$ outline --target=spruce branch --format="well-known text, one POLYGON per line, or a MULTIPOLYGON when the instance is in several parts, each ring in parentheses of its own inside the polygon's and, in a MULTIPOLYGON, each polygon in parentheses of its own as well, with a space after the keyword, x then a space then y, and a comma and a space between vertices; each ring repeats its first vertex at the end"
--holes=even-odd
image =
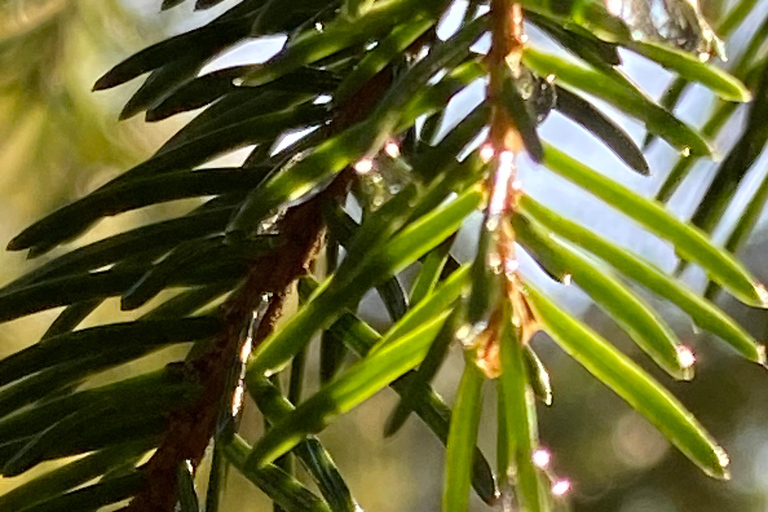
MULTIPOLYGON (((193 468, 197 468, 215 431, 224 395, 229 390, 228 383, 233 365, 237 364, 254 312, 262 301, 267 301, 265 312, 252 336, 252 348, 256 346, 270 334, 281 315, 284 301, 293 283, 311 271, 311 264, 321 247, 325 227, 322 214, 323 204, 328 201, 339 202, 346 197, 355 175, 350 168, 338 175, 325 190, 305 202, 289 208, 275 226, 284 243, 272 252, 254 259, 249 265, 247 276, 240 286, 221 307, 224 328, 212 341, 209 347, 185 364, 185 370, 202 385, 204 391, 200 398, 188 408, 171 414, 159 447, 144 467, 146 485, 121 512, 172 512, 178 498, 177 485, 177 468, 188 461, 193 468)), ((391 69, 387 68, 361 87, 353 101, 347 101, 335 110, 332 123, 326 129, 329 135, 342 130, 363 119, 374 106, 391 81, 391 69)))

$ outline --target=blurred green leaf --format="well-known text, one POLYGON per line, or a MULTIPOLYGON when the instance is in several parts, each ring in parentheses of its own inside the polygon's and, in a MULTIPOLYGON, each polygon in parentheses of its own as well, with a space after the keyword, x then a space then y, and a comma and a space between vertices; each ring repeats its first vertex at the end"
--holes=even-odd
POLYGON ((215 21, 204 26, 160 42, 136 54, 114 67, 98 80, 94 86, 94 90, 101 90, 117 86, 143 74, 186 57, 194 57, 203 63, 223 49, 248 35, 250 23, 256 13, 251 6, 252 2, 246 1, 237 5, 222 15, 215 21))
MULTIPOLYGON (((102 434, 100 430, 107 431, 107 427, 113 427, 118 431, 127 431, 141 421, 142 414, 159 416, 196 398, 200 390, 194 383, 186 382, 184 376, 177 370, 166 368, 102 386, 54 398, 0 419, 0 434, 6 440, 25 440, 49 427, 59 420, 77 411, 83 411, 95 405, 112 405, 121 407, 121 418, 106 416, 105 421, 88 425, 89 433, 102 439, 110 433, 102 434), (126 418, 130 418, 131 422, 125 422, 126 418), (138 418, 131 418, 132 414, 138 418)), ((81 440, 76 436, 69 440, 75 445, 85 440, 86 428, 80 431, 81 440)), ((61 443, 56 449, 68 449, 62 438, 61 443)))
MULTIPOLYGON (((121 309, 130 310, 135 309, 145 304, 168 286, 173 276, 184 272, 187 267, 221 253, 230 249, 224 246, 224 240, 222 236, 203 239, 189 240, 180 244, 160 261, 156 263, 121 296, 121 309)), ((257 240, 255 246, 254 257, 270 248, 268 243, 266 247, 257 240)))
POLYGON ((40 339, 45 339, 72 331, 100 305, 104 302, 100 299, 92 299, 73 304, 66 307, 52 323, 40 339))
POLYGON ((39 266, 18 279, 2 287, 3 292, 22 285, 28 285, 45 277, 59 276, 84 270, 97 269, 120 260, 130 255, 140 255, 148 251, 168 249, 185 240, 207 235, 217 231, 222 231, 228 218, 232 212, 231 206, 197 210, 184 217, 141 227, 115 235, 71 251, 39 266))
MULTIPOLYGON (((40 311, 95 298, 105 298, 122 294, 146 272, 146 266, 135 267, 94 272, 79 273, 74 275, 46 280, 0 294, 0 321, 6 321, 40 311)), ((247 270, 244 260, 236 258, 212 262, 197 267, 183 276, 176 276, 168 285, 175 286, 223 285, 233 287, 247 270)))
MULTIPOLYGON (((160 102, 148 108, 146 121, 151 122, 158 121, 179 113, 201 108, 216 101, 217 110, 227 104, 232 96, 254 100, 299 97, 307 93, 330 93, 339 83, 338 76, 327 70, 312 68, 301 68, 257 90, 246 90, 232 83, 254 68, 250 64, 226 68, 203 75, 186 82, 172 92, 160 102), (280 94, 282 92, 295 93, 290 95, 280 94)), ((196 124, 197 117, 188 126, 196 124)), ((213 116, 201 116, 203 120, 213 116)), ((279 103, 271 108, 279 107, 279 103)))
POLYGON ((128 101, 119 115, 120 120, 128 119, 139 113, 159 104, 186 83, 193 79, 201 69, 205 62, 200 60, 195 54, 186 54, 152 71, 147 79, 128 101))
POLYGON ((526 18, 534 23, 565 48, 596 68, 608 71, 613 67, 621 64, 621 59, 618 53, 617 45, 600 40, 588 31, 581 29, 577 26, 564 27, 544 16, 531 12, 526 12, 526 18))

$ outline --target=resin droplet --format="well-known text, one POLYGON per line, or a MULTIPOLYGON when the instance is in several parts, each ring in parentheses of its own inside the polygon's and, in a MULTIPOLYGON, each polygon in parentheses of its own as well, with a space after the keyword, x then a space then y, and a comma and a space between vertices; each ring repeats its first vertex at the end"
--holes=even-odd
POLYGON ((689 347, 682 345, 676 346, 677 357, 681 367, 685 369, 689 369, 695 364, 696 360, 695 354, 693 352, 689 347))
POLYGON ((498 229, 500 224, 499 220, 497 216, 496 216, 489 218, 485 223, 485 229, 490 232, 494 232, 498 229))
POLYGON ((385 153, 392 158, 398 158, 400 155, 400 148, 398 144, 394 142, 390 142, 385 145, 384 150, 385 153))
POLYGON ((757 357, 757 363, 763 366, 766 366, 767 361, 766 354, 766 349, 765 345, 761 344, 756 345, 757 357))
POLYGON ((569 480, 565 479, 560 479, 553 482, 551 489, 552 494, 557 497, 561 497, 567 494, 571 489, 571 484, 569 480))
POLYGON ((505 262, 505 275, 510 276, 514 274, 519 268, 519 261, 515 258, 508 258, 505 262))
POLYGON ((497 275, 501 274, 502 270, 503 261, 501 255, 497 251, 493 251, 488 255, 488 259, 487 263, 489 268, 493 273, 497 275))
POLYGON ((605 7, 610 14, 617 17, 621 15, 622 11, 622 0, 607 0, 605 3, 605 7))
POLYGON ((481 147, 479 155, 482 162, 486 163, 490 162, 494 155, 494 149, 490 144, 486 144, 481 147))
POLYGON ((572 274, 568 273, 562 276, 561 283, 565 286, 570 286, 572 283, 572 274))
POLYGON ((256 229, 256 235, 275 235, 279 234, 278 224, 283 217, 285 212, 283 210, 279 210, 270 215, 261 221, 258 225, 256 229))
POLYGON ((244 363, 247 362, 252 350, 252 338, 249 336, 245 341, 242 346, 240 352, 240 361, 244 363))
POLYGON ((488 326, 488 321, 481 321, 474 324, 463 324, 456 332, 456 338, 466 347, 471 347, 474 343, 478 336, 486 330, 488 326))
POLYGON ((491 218, 499 216, 506 210, 507 204, 507 187, 515 171, 514 158, 514 153, 510 151, 504 151, 499 154, 498 161, 498 168, 488 209, 488 213, 491 218))
POLYGON ((241 411, 244 404, 245 396, 245 391, 244 382, 246 370, 246 363, 252 351, 253 343, 253 338, 268 309, 273 294, 267 292, 262 294, 259 302, 252 312, 251 319, 248 326, 245 338, 240 349, 239 355, 240 363, 240 370, 236 384, 232 394, 230 412, 233 417, 236 417, 241 411))
POLYGON ((686 158, 690 156, 691 155, 691 151, 690 147, 686 146, 684 147, 683 147, 681 151, 681 155, 686 158))
POLYGON ((760 283, 756 283, 754 286, 757 294, 764 308, 768 308, 768 292, 764 286, 760 283))
POLYGON ((366 174, 372 171, 374 167, 374 162, 372 158, 368 157, 364 157, 355 163, 354 166, 355 171, 360 174, 366 174))
POLYGON ((245 391, 243 385, 238 385, 234 390, 232 400, 231 408, 230 412, 232 416, 238 416, 244 404, 245 396, 245 391))
POLYGON ((541 469, 546 469, 549 465, 551 461, 551 453, 547 450, 543 449, 539 449, 534 452, 532 456, 532 460, 535 466, 541 469))

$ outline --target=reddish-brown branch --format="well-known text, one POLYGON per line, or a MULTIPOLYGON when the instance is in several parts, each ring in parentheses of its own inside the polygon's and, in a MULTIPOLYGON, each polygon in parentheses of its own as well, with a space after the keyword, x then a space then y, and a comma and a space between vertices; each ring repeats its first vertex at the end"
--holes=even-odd
MULTIPOLYGON (((489 175, 486 184, 489 200, 485 211, 483 228, 490 232, 492 246, 486 263, 489 272, 500 274, 506 297, 513 307, 513 321, 518 328, 523 342, 527 342, 533 325, 525 297, 522 293, 517 272, 518 263, 515 253, 515 233, 510 221, 515 211, 517 197, 520 193, 515 160, 516 156, 523 148, 522 138, 504 100, 503 93, 511 74, 513 80, 520 77, 522 56, 525 40, 523 29, 523 14, 521 6, 513 0, 490 0, 491 47, 486 60, 489 72, 489 80, 486 94, 491 107, 491 114, 488 144, 493 171, 489 175)), ((499 303, 490 314, 487 327, 471 345, 475 352, 475 359, 478 366, 490 378, 497 378, 503 370, 500 359, 500 341, 504 323, 510 321, 503 313, 503 304, 499 303)))
MULTIPOLYGON (((251 340, 255 346, 270 334, 281 314, 284 299, 294 281, 309 271, 310 264, 320 247, 324 228, 321 211, 323 201, 337 201, 346 196, 353 174, 348 169, 339 175, 327 189, 308 201, 289 209, 277 225, 284 243, 271 254, 254 259, 244 282, 223 305, 222 312, 225 328, 211 343, 210 348, 186 364, 186 371, 202 384, 203 393, 199 400, 186 409, 171 414, 161 442, 156 451, 143 469, 147 478, 145 486, 121 512, 173 512, 177 500, 176 483, 177 468, 185 461, 190 461, 195 468, 202 458, 215 430, 223 395, 227 392, 227 385, 232 367, 237 361, 252 314, 266 293, 271 294, 266 312, 251 340)), ((363 86, 354 99, 336 110, 328 135, 361 121, 373 107, 391 82, 390 70, 385 70, 363 86)))
POLYGON ((512 120, 503 105, 501 95, 506 74, 510 70, 515 74, 519 68, 524 44, 522 7, 510 0, 491 0, 491 32, 492 44, 487 58, 490 78, 487 93, 492 110, 489 140, 497 156, 501 151, 511 151, 517 154, 522 148, 522 142, 512 120))
POLYGON ((295 279, 308 271, 308 265, 318 248, 323 227, 320 207, 321 203, 346 185, 341 178, 326 192, 305 203, 290 209, 280 223, 280 232, 286 241, 275 254, 255 259, 246 280, 223 307, 224 329, 213 341, 210 348, 187 365, 203 386, 203 393, 199 400, 188 409, 171 414, 162 442, 146 466, 147 484, 125 510, 129 512, 168 512, 173 510, 176 500, 176 475, 179 464, 188 459, 196 467, 203 455, 214 430, 231 369, 237 358, 253 311, 258 305, 264 292, 272 294, 268 309, 252 342, 257 343, 268 335, 279 317, 286 292, 295 279))

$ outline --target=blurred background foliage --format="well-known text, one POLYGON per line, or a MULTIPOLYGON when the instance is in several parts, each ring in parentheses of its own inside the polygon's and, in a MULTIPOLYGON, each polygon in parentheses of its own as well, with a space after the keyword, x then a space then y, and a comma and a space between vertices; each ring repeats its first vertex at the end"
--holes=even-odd
MULTIPOLYGON (((89 93, 93 81, 108 67, 152 42, 205 22, 231 4, 190 17, 191 5, 160 14, 158 0, 0 0, 0 238, 7 240, 43 213, 83 195, 147 156, 189 117, 180 115, 167 122, 149 125, 137 118, 117 123, 117 114, 132 91, 128 88, 99 94, 89 93)), ((535 342, 553 377, 554 407, 539 410, 542 442, 553 450, 556 473, 573 478, 574 490, 567 506, 576 511, 656 512, 768 511, 768 382, 765 371, 711 344, 688 323, 669 314, 681 337, 695 348, 701 362, 694 382, 674 382, 642 357, 636 358, 687 405, 731 453, 733 478, 730 484, 708 479, 684 460, 635 412, 542 337, 535 342)), ((411 420, 396 438, 384 440, 380 432, 396 400, 393 392, 383 392, 337 422, 321 435, 366 511, 439 510, 444 452, 438 441, 418 422, 411 420)), ((0 356, 8 355, 41 334, 57 310, 0 325, 0 356)), ((178 203, 144 210, 99 224, 80 244, 189 206, 178 203)), ((259 501, 249 484, 233 471, 223 510, 234 512, 272 509, 269 500, 259 501)), ((678 155, 668 148, 652 147, 648 155, 655 177, 627 179, 647 193, 654 192, 678 155)), ((760 280, 768 281, 768 243, 761 223, 741 256, 760 280)), ((713 170, 699 167, 670 205, 680 213, 690 212, 713 170)), ((651 92, 662 93, 670 75, 641 61, 628 60, 627 71, 651 92)), ((760 340, 768 338, 767 313, 730 302, 724 306, 760 340)), ((639 351, 598 312, 588 308, 583 314, 589 323, 634 357, 639 351)), ((684 101, 679 116, 700 122, 711 107, 711 96, 694 90, 684 101)), ((461 364, 460 348, 437 377, 436 388, 450 400, 461 364)), ((544 130, 548 137, 576 148, 584 139, 554 119, 544 130)), ((29 267, 18 254, 3 254, 0 281, 8 282, 29 267)), ((261 430, 261 420, 252 407, 247 407, 242 430, 261 430)), ((601 216, 585 201, 574 200, 573 209, 593 220, 601 216)), ((709 17, 717 17, 727 4, 714 0, 702 6, 709 17)), ((94 324, 117 309, 113 300, 88 320, 94 324)), ((491 424, 482 424, 480 438, 490 445, 495 435, 491 424)), ((589 160, 601 159, 595 144, 579 150, 589 160)), ((18 479, 3 480, 2 486, 13 486, 40 473, 35 470, 18 479)), ((141 363, 156 367, 170 356, 162 353, 141 363)), ((738 30, 728 45, 734 54, 743 43, 738 30)), ((641 126, 627 127, 638 141, 645 135, 641 126)), ((757 8, 748 25, 758 24, 765 9, 757 8)), ((733 144, 726 129, 717 147, 733 144)), ((571 290, 572 305, 579 306, 581 298, 571 290)), ((765 158, 757 165, 760 176, 765 173, 765 158)), ((657 254, 653 246, 638 250, 657 254)), ((490 410, 496 402, 488 398, 485 403, 490 410)), ((597 222, 611 226, 611 218, 597 222)), ((250 54, 251 62, 264 56, 250 54)), ((309 392, 319 384, 309 382, 309 392)))

